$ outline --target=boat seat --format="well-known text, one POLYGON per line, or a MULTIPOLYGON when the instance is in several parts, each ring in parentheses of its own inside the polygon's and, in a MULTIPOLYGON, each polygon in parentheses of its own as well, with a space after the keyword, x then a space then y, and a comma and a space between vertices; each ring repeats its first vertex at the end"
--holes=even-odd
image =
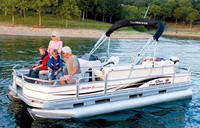
POLYGON ((106 67, 99 71, 95 71, 95 76, 99 77, 102 79, 100 80, 105 80, 106 75, 108 74, 107 79, 111 80, 124 79, 132 78, 137 77, 145 77, 161 75, 172 75, 174 72, 174 65, 170 63, 168 64, 170 65, 155 65, 153 69, 151 64, 150 66, 144 65, 135 65, 133 70, 131 65, 117 66, 110 67, 106 67))
POLYGON ((40 71, 39 72, 39 79, 47 80, 48 79, 49 71, 47 70, 42 70, 40 71))

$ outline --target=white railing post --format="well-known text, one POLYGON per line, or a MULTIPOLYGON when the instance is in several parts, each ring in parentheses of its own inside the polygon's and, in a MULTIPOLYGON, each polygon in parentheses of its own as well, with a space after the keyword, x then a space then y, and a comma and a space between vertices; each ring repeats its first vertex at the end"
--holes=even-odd
POLYGON ((80 77, 77 81, 76 79, 76 99, 80 98, 79 97, 79 83, 81 82, 79 82, 81 78, 80 77))
POLYGON ((175 72, 176 74, 175 70, 175 66, 173 66, 173 75, 172 84, 174 84, 175 78, 175 72))
POLYGON ((157 41, 155 41, 154 51, 153 62, 152 67, 154 67, 156 54, 157 46, 157 41))
POLYGON ((107 54, 107 60, 109 58, 110 50, 110 37, 109 36, 108 41, 107 54))
POLYGON ((24 82, 24 77, 22 73, 22 94, 23 94, 24 82))
POLYGON ((104 88, 104 95, 108 94, 107 93, 107 89, 108 79, 108 75, 109 75, 111 71, 109 71, 106 75, 104 88))

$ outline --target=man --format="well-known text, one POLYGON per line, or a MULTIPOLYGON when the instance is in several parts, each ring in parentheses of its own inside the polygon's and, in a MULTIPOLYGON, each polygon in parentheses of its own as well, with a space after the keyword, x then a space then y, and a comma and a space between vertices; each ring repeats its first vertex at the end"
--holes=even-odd
POLYGON ((77 56, 73 55, 70 47, 66 46, 62 48, 63 61, 65 62, 66 72, 66 76, 65 76, 60 79, 64 79, 68 82, 66 83, 75 83, 77 78, 81 77, 80 63, 79 62, 77 56))

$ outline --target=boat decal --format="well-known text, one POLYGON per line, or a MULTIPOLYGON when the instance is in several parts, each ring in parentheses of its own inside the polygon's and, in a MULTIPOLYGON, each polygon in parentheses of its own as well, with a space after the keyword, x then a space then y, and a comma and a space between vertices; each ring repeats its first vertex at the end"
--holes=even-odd
POLYGON ((148 84, 148 86, 152 86, 166 84, 171 84, 170 77, 172 76, 162 76, 164 77, 159 77, 151 78, 139 81, 132 83, 131 83, 127 86, 116 89, 118 90, 130 88, 138 88, 145 84, 148 84), (166 79, 164 80, 160 79, 162 78, 166 79))

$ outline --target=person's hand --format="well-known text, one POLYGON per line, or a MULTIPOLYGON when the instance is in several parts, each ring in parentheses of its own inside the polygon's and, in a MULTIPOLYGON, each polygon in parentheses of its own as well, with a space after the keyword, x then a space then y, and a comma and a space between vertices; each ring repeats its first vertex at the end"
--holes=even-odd
POLYGON ((33 67, 32 70, 36 70, 37 68, 38 67, 33 67))
POLYGON ((69 75, 66 80, 66 81, 70 81, 72 79, 72 75, 69 75))
POLYGON ((54 74, 56 77, 58 73, 58 72, 57 70, 54 74))

